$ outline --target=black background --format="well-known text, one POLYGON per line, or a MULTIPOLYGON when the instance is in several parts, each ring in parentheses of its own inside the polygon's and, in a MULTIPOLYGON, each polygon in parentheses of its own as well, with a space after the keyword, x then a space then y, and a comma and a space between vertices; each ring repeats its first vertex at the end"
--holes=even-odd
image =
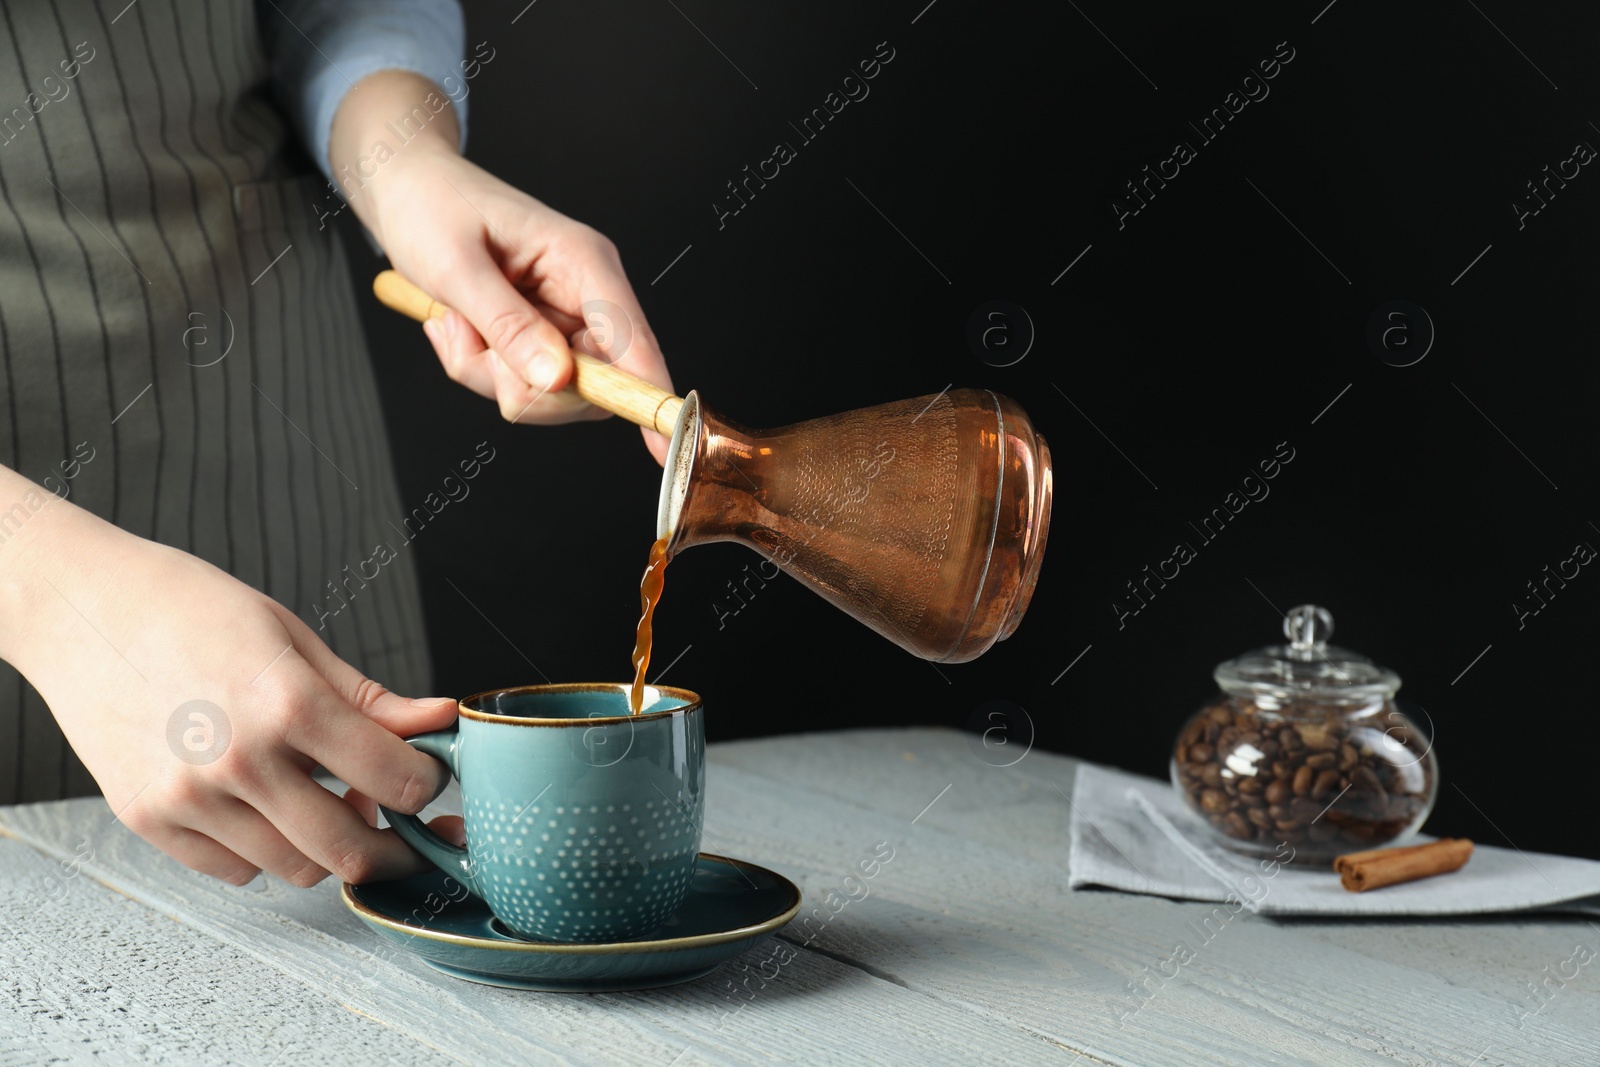
MULTIPOLYGON (((766 427, 958 385, 994 388, 1021 401, 1053 448, 1057 492, 1047 555, 1033 605, 1018 634, 971 664, 936 667, 911 657, 783 577, 720 628, 713 604, 754 554, 734 544, 699 547, 673 561, 657 626, 656 670, 708 697, 710 739, 908 723, 969 728, 992 699, 1024 708, 1038 747, 1161 776, 1180 723, 1211 691, 1215 663, 1280 638, 1280 610, 1315 601, 1335 613, 1337 640, 1400 672, 1403 700, 1433 723, 1444 779, 1430 832, 1600 858, 1583 814, 1593 808, 1594 622, 1600 579, 1586 568, 1520 626, 1511 602, 1583 542, 1600 545, 1594 442, 1597 176, 1589 165, 1520 229, 1511 202, 1583 140, 1597 146, 1592 6, 1474 4, 986 5, 963 0, 767 5, 521 1, 471 5, 468 38, 496 51, 471 86, 469 154, 484 167, 615 239, 677 383, 744 424, 766 427), (1421 363, 1388 366, 1365 339, 1372 311, 1399 298, 1425 307, 1438 336, 1421 363), (968 317, 993 298, 1025 307, 1037 336, 1021 363, 990 367, 967 344, 968 317), (791 128, 885 40, 896 56, 813 143, 801 145, 791 128), (1190 530, 1283 441, 1295 458, 1210 545, 1190 530), (1282 42, 1295 56, 1210 145, 1190 130, 1282 42), (796 143, 799 157, 720 230, 713 203, 780 140, 796 143), (1182 140, 1198 155, 1121 229, 1110 202, 1182 140), (1121 627, 1111 601, 1184 540, 1198 557, 1121 627)), ((622 420, 550 429, 506 426, 490 404, 449 383, 416 326, 369 301, 365 310, 410 507, 486 438, 500 457, 417 542, 440 692, 523 683, 624 678, 661 474, 622 420)), ((362 281, 383 264, 353 243, 362 281)))

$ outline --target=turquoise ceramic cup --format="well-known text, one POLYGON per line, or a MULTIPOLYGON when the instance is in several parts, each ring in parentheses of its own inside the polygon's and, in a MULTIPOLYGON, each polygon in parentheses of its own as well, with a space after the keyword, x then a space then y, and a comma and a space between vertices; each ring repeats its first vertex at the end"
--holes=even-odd
POLYGON ((415 817, 383 809, 390 824, 415 849, 482 899, 510 933, 533 941, 608 942, 636 938, 662 925, 677 910, 692 878, 700 848, 704 803, 704 731, 701 699, 689 690, 647 686, 641 715, 630 715, 627 684, 569 684, 532 686, 481 693, 461 701, 455 727, 408 739, 411 745, 443 761, 460 783, 467 848, 456 847, 415 817))

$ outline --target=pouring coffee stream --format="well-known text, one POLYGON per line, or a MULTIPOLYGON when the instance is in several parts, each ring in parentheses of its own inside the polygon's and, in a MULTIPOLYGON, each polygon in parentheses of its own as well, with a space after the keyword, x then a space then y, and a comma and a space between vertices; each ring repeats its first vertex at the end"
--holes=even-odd
POLYGON ((633 679, 630 691, 630 712, 636 715, 642 710, 644 688, 653 645, 653 616, 663 590, 667 557, 668 539, 664 537, 656 540, 651 546, 647 565, 641 583, 641 614, 636 629, 636 640, 632 655, 633 679))
MULTIPOLYGON (((1053 500, 1050 450, 1019 404, 989 390, 961 389, 860 409, 765 431, 749 429, 715 414, 693 390, 683 399, 576 350, 573 387, 586 401, 670 437, 657 511, 661 566, 687 547, 717 541, 741 542, 854 618, 921 658, 936 662, 970 661, 1016 631, 1037 584, 1053 500)), ((373 284, 380 302, 419 321, 440 317, 447 309, 395 271, 384 271, 373 284)), ((640 638, 648 664, 648 620, 641 619, 640 638)), ((661 578, 654 550, 649 577, 661 578)))

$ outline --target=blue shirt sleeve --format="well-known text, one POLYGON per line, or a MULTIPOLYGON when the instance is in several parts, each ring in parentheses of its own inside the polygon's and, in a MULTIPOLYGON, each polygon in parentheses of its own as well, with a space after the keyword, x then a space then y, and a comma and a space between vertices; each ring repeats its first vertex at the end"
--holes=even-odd
POLYGON ((329 143, 332 123, 339 104, 363 77, 384 69, 410 70, 431 80, 454 106, 464 148, 467 126, 468 66, 464 63, 465 23, 459 0, 257 0, 257 16, 270 62, 275 90, 311 155, 330 179, 329 143))

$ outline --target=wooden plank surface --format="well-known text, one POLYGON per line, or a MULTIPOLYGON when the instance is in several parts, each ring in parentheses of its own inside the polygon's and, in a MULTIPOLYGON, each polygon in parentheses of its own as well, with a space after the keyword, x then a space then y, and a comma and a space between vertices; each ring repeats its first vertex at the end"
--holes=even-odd
POLYGON ((338 904, 335 885, 304 892, 266 879, 240 890, 186 871, 117 826, 97 799, 0 809, 0 892, 12 932, 0 946, 7 981, 0 1019, 0 1063, 112 1062, 191 1063, 643 1063, 803 1063, 1430 1064, 1600 1064, 1600 959, 1570 976, 1575 945, 1600 950, 1600 929, 1574 919, 1357 923, 1228 916, 1204 943, 1193 932, 1214 907, 1064 887, 1073 761, 1035 751, 1010 768, 989 767, 963 734, 933 729, 826 734, 712 745, 705 847, 774 867, 802 884, 811 921, 781 934, 798 953, 769 980, 770 943, 699 981, 664 991, 582 996, 507 991, 462 983, 388 950, 338 904), (1181 938, 1198 949, 1171 979, 1156 970, 1181 938), (895 853, 869 880, 855 866, 882 841, 895 853), (1548 980, 1543 1002, 1529 989, 1548 980))
POLYGON ((1067 891, 1066 846, 1074 761, 1033 751, 1012 767, 991 767, 969 736, 951 731, 913 730, 840 733, 719 745, 716 769, 739 768, 767 782, 739 825, 761 830, 729 845, 791 866, 828 847, 816 824, 854 825, 876 811, 886 834, 950 785, 912 828, 904 865, 883 878, 883 910, 839 927, 835 954, 954 1005, 972 1005, 1110 1062, 1268 1064, 1600 1064, 1600 957, 1581 969, 1570 962, 1578 945, 1600 952, 1600 928, 1580 918, 1425 921, 1274 920, 1243 914, 1232 917, 1205 943, 1193 932, 1216 908, 1119 893, 1067 891), (1170 981, 1157 970, 1181 939, 1197 951, 1170 981), (794 806, 808 806, 809 818, 782 817, 794 806), (1529 988, 1548 981, 1543 998, 1529 988), (1144 997, 1129 983, 1146 981, 1144 997))

